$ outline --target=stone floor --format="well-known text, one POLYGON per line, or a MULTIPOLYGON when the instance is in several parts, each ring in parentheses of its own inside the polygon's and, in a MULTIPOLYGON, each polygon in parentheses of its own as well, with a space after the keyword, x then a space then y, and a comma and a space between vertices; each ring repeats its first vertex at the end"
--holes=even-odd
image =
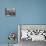
POLYGON ((30 40, 26 41, 22 40, 21 39, 20 46, 46 46, 46 41, 33 41, 33 42, 30 40))
MULTIPOLYGON (((9 44, 0 44, 0 46, 8 46, 8 45, 9 44)), ((18 44, 14 44, 16 45, 9 45, 9 46, 18 46, 18 44)))
MULTIPOLYGON (((21 40, 19 44, 15 44, 14 46, 46 46, 46 42, 44 41, 36 41, 32 42, 31 40, 25 41, 26 40, 21 40)), ((6 44, 0 44, 0 46, 9 46, 6 44)), ((11 46, 11 45, 10 44, 10 46, 11 46)))

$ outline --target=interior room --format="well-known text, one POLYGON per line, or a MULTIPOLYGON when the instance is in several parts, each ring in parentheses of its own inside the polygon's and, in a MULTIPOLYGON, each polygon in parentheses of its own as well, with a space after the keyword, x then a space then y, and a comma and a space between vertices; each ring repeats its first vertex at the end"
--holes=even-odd
MULTIPOLYGON (((18 26, 19 24, 25 24, 26 25, 26 24, 34 24, 35 25, 35 24, 40 24, 40 25, 43 24, 44 25, 45 24, 46 25, 46 0, 0 0, 0 46, 19 46, 20 45, 20 46, 46 46, 46 41, 45 40, 46 39, 45 36, 42 36, 45 35, 45 33, 42 33, 42 32, 44 32, 45 30, 40 27, 41 29, 39 30, 39 29, 35 29, 35 31, 34 31, 34 28, 33 31, 31 30, 33 33, 30 32, 29 33, 26 33, 28 36, 25 37, 26 39, 22 40, 23 39, 23 37, 19 38, 21 36, 17 34, 20 34, 20 32, 18 33, 18 32, 20 29, 18 30, 18 26), (8 9, 14 9, 15 8, 16 11, 14 15, 13 13, 10 12, 8 14, 6 13, 7 10, 6 9, 8 8, 8 9), (38 39, 37 39, 37 37, 36 37, 36 40, 34 36, 34 34, 35 36, 38 35, 39 37, 38 37, 38 39), (31 33, 31 35, 33 34, 33 37, 31 36, 31 37, 29 37, 30 36, 30 33, 31 33), (39 36, 38 34, 41 34, 42 33, 42 35, 39 36), (29 38, 26 38, 26 37, 29 37, 29 38), (14 41, 14 43, 12 43, 14 41), (5 9, 5 8, 7 8, 5 9), (36 33, 36 32, 38 32, 36 33), (39 33, 39 32, 41 32, 39 33), (33 38, 34 37, 34 39, 33 38), (30 39, 32 39, 30 40, 30 39), (41 40, 43 40, 41 41, 41 40), (20 42, 20 41, 22 41, 20 42), (11 44, 9 45, 9 44, 11 44), (5 10, 6 10, 6 11, 5 10), (36 35, 35 34, 36 34, 36 35), (14 37, 13 36, 14 36, 14 37), (40 37, 40 38, 39 38, 40 37), (42 39, 41 39, 42 38, 42 39), (28 40, 29 39, 29 40, 28 40), (38 41, 37 41, 38 40, 38 41), (23 42, 23 43, 22 42, 23 42), (21 43, 22 43, 22 44, 21 43), (11 45, 12 44, 12 45, 11 45)), ((28 29, 27 29, 27 32, 28 32, 28 29)), ((28 28, 27 26, 26 28, 28 28)), ((37 28, 37 27, 36 27, 37 28)), ((25 30, 25 29, 24 30, 25 30)), ((25 31, 26 32, 26 31, 25 31)), ((22 33, 22 32, 21 32, 22 33)), ((22 35, 21 35, 22 36, 22 35)))

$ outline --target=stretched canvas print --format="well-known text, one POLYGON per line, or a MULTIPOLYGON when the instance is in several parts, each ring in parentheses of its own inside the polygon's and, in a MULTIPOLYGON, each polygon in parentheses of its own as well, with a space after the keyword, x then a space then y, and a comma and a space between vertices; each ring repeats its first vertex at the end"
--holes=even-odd
POLYGON ((5 15, 8 16, 15 16, 16 14, 16 9, 14 8, 5 8, 5 15))
POLYGON ((24 46, 24 44, 26 44, 27 42, 27 44, 32 45, 30 44, 29 43, 36 41, 34 42, 36 42, 40 41, 38 42, 42 41, 43 43, 45 41, 46 43, 46 25, 35 25, 27 24, 29 25, 25 24, 21 24, 19 25, 18 26, 18 31, 19 35, 17 36, 19 36, 19 40, 20 44, 22 44, 24 46))

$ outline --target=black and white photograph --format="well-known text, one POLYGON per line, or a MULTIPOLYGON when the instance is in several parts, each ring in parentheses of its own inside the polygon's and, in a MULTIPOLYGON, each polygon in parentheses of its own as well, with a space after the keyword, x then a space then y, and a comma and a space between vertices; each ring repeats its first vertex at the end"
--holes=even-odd
POLYGON ((5 15, 8 16, 15 16, 16 14, 16 8, 5 8, 5 15))

